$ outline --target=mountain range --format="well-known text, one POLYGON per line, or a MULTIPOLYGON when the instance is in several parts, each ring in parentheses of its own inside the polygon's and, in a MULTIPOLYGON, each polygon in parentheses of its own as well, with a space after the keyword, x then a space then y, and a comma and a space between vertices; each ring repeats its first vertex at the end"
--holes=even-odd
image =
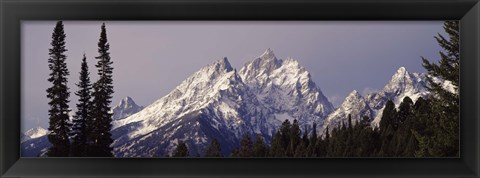
POLYGON ((414 102, 420 97, 426 98, 430 92, 427 89, 427 74, 409 73, 404 67, 400 67, 391 78, 391 80, 386 84, 382 90, 370 93, 364 97, 355 90, 354 90, 349 94, 341 105, 332 113, 327 117, 326 122, 321 129, 323 130, 327 127, 331 128, 340 126, 341 122, 348 123, 348 115, 351 115, 353 125, 358 120, 362 119, 363 116, 368 116, 373 126, 378 125, 382 115, 383 109, 387 101, 392 100, 397 108, 403 99, 408 96, 414 102))
MULTIPOLYGON (((426 85, 426 74, 409 73, 403 66, 398 69, 382 90, 363 96, 354 90, 349 94, 338 108, 334 108, 313 80, 309 72, 294 58, 278 59, 271 49, 267 49, 263 54, 247 63, 239 70, 233 68, 227 58, 218 59, 213 63, 202 68, 190 76, 168 94, 145 107, 138 106, 129 96, 112 109, 114 116, 112 131, 114 153, 115 157, 161 157, 170 155, 180 140, 187 144, 191 156, 202 155, 213 138, 220 142, 222 153, 227 156, 234 148, 238 147, 243 134, 253 135, 260 134, 268 144, 271 138, 284 120, 298 120, 302 130, 306 126, 311 127, 313 123, 317 123, 319 135, 323 134, 326 127, 333 128, 345 121, 350 113, 353 120, 366 116, 370 117, 372 125, 378 124, 383 108, 388 100, 392 100, 397 106, 406 95, 414 101, 420 97, 425 97, 429 94, 426 85)), ((22 143, 22 149, 32 148, 31 144, 38 145, 41 137, 22 143)))
MULTIPOLYGON (((51 146, 47 138, 48 130, 43 128, 39 126, 28 130, 24 133, 21 133, 21 157, 33 157, 44 156, 47 150, 47 148, 51 146)), ((117 105, 112 108, 113 116, 112 115, 113 120, 120 120, 125 118, 143 109, 143 107, 136 104, 131 97, 127 96, 120 101, 117 105)))

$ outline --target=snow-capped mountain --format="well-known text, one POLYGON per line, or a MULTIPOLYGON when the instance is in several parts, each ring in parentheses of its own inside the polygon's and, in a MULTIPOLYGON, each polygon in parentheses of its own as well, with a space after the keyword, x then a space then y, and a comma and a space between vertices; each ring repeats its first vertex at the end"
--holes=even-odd
POLYGON ((39 157, 44 156, 51 144, 48 140, 48 135, 44 135, 39 137, 23 141, 20 145, 21 152, 21 156, 24 157, 39 157))
MULTIPOLYGON (((47 135, 49 131, 41 127, 36 127, 29 130, 21 134, 21 153, 22 157, 35 157, 42 156, 47 150, 47 148, 51 146, 50 141, 49 143, 47 135)), ((127 96, 119 102, 119 104, 112 109, 113 113, 113 120, 119 120, 140 111, 143 107, 136 105, 133 99, 127 96)), ((70 113, 71 119, 73 116, 73 112, 70 113)))
MULTIPOLYGON (((332 128, 338 126, 343 122, 347 123, 350 114, 353 122, 367 115, 372 121, 372 125, 378 123, 387 100, 392 100, 398 106, 405 96, 410 97, 414 102, 420 97, 425 97, 429 94, 426 88, 427 82, 425 74, 410 73, 403 67, 399 68, 382 90, 362 96, 355 89, 349 94, 338 108, 334 107, 323 94, 321 90, 313 81, 309 73, 299 62, 292 58, 278 59, 271 49, 267 49, 262 55, 247 63, 238 71, 232 67, 227 58, 221 58, 195 72, 169 93, 146 107, 139 106, 129 97, 124 98, 119 104, 112 108, 113 113, 112 132, 114 154, 118 157, 162 157, 166 155, 170 155, 180 140, 186 142, 191 156, 202 155, 213 138, 217 139, 220 143, 223 154, 228 154, 237 147, 243 134, 261 134, 268 144, 272 135, 285 119, 291 120, 298 119, 301 127, 306 124, 310 126, 315 122, 320 126, 319 133, 323 132, 326 127, 332 128)), ((50 144, 45 132, 44 135, 22 142, 22 156, 37 156, 42 154, 50 144)), ((446 81, 444 87, 455 89, 446 81)))
POLYGON ((39 126, 39 127, 32 128, 28 130, 24 133, 22 135, 21 142, 27 141, 28 140, 37 138, 48 134, 48 130, 45 129, 39 126))
POLYGON ((367 99, 371 107, 375 109, 379 109, 385 105, 386 101, 391 100, 397 105, 402 101, 405 96, 409 96, 414 102, 420 97, 428 95, 426 74, 411 73, 407 71, 404 67, 400 67, 392 77, 391 79, 384 87, 380 92, 372 93, 367 96, 367 99))
POLYGON ((360 121, 364 116, 368 116, 369 118, 373 118, 375 112, 372 110, 366 100, 355 90, 349 94, 341 105, 332 113, 328 116, 325 123, 322 128, 322 130, 326 129, 327 127, 332 128, 340 126, 343 121, 346 125, 348 122, 348 115, 351 115, 352 123, 354 125, 357 120, 360 121))
POLYGON ((28 130, 24 133, 22 134, 21 143, 20 148, 21 146, 21 156, 24 157, 37 157, 42 155, 42 153, 45 153, 47 148, 51 145, 48 140, 47 136, 48 132, 49 131, 41 127, 36 127, 28 130))
POLYGON ((277 58, 271 49, 267 49, 261 56, 245 64, 239 72, 243 80, 252 90, 262 104, 272 110, 275 114, 278 120, 283 122, 285 118, 290 119, 297 119, 301 125, 306 124, 311 125, 315 122, 320 125, 322 125, 326 116, 334 110, 333 106, 323 94, 316 84, 312 80, 309 72, 304 67, 300 65, 298 61, 292 58, 288 58, 284 60, 277 58))
POLYGON ((113 114, 112 119, 114 120, 118 120, 123 119, 138 112, 143 109, 143 107, 136 104, 131 97, 127 96, 128 97, 123 98, 116 106, 112 108, 113 114))
POLYGON ((180 139, 187 143, 191 155, 202 154, 212 138, 218 139, 222 146, 222 151, 226 154, 238 145, 243 134, 261 134, 268 143, 271 135, 281 124, 286 119, 299 119, 301 124, 323 123, 324 119, 334 108, 311 79, 310 74, 296 61, 290 58, 285 60, 277 59, 270 48, 264 54, 245 65, 239 72, 231 66, 226 57, 199 70, 185 80, 167 95, 161 98, 141 111, 125 119, 114 121, 113 125, 114 149, 116 156, 125 157, 151 157, 169 155, 180 139))
POLYGON ((168 94, 139 112, 125 119, 113 122, 114 129, 113 131, 115 155, 125 157, 148 157, 163 156, 173 150, 179 140, 184 140, 187 144, 192 155, 202 153, 212 138, 217 138, 222 144, 226 153, 236 145, 242 134, 254 132, 253 124, 258 130, 269 131, 266 123, 267 117, 271 115, 267 109, 261 106, 249 89, 242 81, 236 70, 232 68, 226 57, 201 69, 189 77, 168 94))
POLYGON ((392 100, 395 104, 398 107, 402 100, 407 96, 411 98, 414 103, 419 97, 426 97, 429 93, 426 87, 427 85, 427 81, 426 74, 411 73, 406 70, 405 67, 400 67, 395 73, 387 84, 383 88, 382 90, 368 94, 365 98, 355 91, 350 94, 345 100, 341 106, 328 116, 327 123, 321 128, 325 129, 327 126, 330 128, 339 126, 343 122, 347 123, 348 118, 348 114, 351 114, 353 124, 355 120, 360 119, 364 116, 368 116, 372 121, 372 125, 377 125, 380 121, 383 110, 388 100, 392 100))
POLYGON ((420 97, 426 97, 430 93, 427 89, 427 75, 423 73, 420 74, 416 73, 411 73, 406 70, 405 67, 400 67, 392 77, 390 81, 384 86, 383 90, 373 93, 367 95, 366 99, 372 109, 376 111, 374 117, 373 124, 377 125, 380 121, 384 106, 388 100, 392 100, 397 107, 398 107, 402 100, 407 96, 411 98, 414 103, 420 97))

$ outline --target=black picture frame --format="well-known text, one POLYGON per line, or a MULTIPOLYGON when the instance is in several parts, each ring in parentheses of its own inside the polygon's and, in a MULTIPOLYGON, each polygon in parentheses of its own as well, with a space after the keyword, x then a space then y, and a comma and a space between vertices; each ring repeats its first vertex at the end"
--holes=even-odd
POLYGON ((115 1, 101 0, 0 0, 1 29, 0 70, 0 177, 480 177, 479 143, 480 85, 479 79, 480 60, 480 4, 478 0, 322 0, 179 0, 119 0, 115 1), (461 107, 460 158, 427 158, 423 159, 381 158, 306 158, 302 159, 282 158, 246 158, 224 159, 205 158, 197 159, 177 158, 161 159, 137 158, 20 158, 20 98, 21 78, 20 25, 22 20, 207 20, 461 20, 461 65, 460 98, 461 107))

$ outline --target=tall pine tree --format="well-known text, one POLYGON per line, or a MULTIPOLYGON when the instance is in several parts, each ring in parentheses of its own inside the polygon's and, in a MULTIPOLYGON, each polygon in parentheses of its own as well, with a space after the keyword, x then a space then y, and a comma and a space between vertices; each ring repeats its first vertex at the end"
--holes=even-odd
POLYGON ((256 134, 255 143, 253 146, 253 156, 256 157, 266 157, 268 153, 268 146, 269 145, 265 144, 263 137, 259 134, 256 134))
POLYGON ((219 144, 218 140, 214 138, 211 143, 208 149, 206 150, 205 157, 222 157, 220 144, 219 144))
POLYGON ((307 148, 307 156, 312 157, 310 156, 315 156, 317 155, 315 150, 317 142, 317 133, 316 128, 317 126, 315 122, 314 122, 312 126, 312 132, 309 140, 309 144, 307 148))
POLYGON ((49 49, 49 53, 48 66, 50 70, 48 81, 52 83, 52 86, 47 89, 47 97, 50 101, 48 103, 50 107, 48 111, 49 113, 49 129, 48 140, 52 145, 46 154, 51 157, 62 157, 69 156, 70 148, 70 142, 69 137, 70 127, 69 114, 70 110, 68 105, 70 93, 69 94, 67 83, 67 77, 69 73, 66 62, 66 55, 64 54, 67 50, 65 47, 65 36, 63 23, 62 21, 58 21, 54 29, 52 36, 52 43, 51 41, 52 48, 49 49))
POLYGON ((287 156, 290 157, 294 156, 296 149, 296 147, 300 145, 301 139, 301 132, 298 121, 295 119, 292 124, 291 129, 290 127, 289 137, 290 141, 287 150, 286 148, 287 154, 287 156))
POLYGON ((179 142, 176 149, 175 149, 173 154, 172 157, 188 157, 189 155, 188 147, 187 146, 184 141, 179 141, 179 142))
POLYGON ((240 142, 240 146, 238 154, 239 157, 252 157, 253 155, 253 143, 249 135, 248 134, 244 134, 240 142))
POLYGON ((75 93, 79 98, 77 105, 77 111, 73 119, 73 124, 71 133, 73 138, 72 147, 73 156, 86 156, 87 138, 87 134, 90 129, 87 127, 87 123, 91 122, 91 85, 89 76, 88 67, 85 54, 84 53, 81 65, 80 77, 79 78, 80 80, 78 84, 76 84, 79 90, 75 93))
POLYGON ((113 142, 110 131, 111 128, 112 116, 110 105, 113 92, 113 82, 112 75, 113 69, 109 51, 109 45, 106 32, 105 24, 103 23, 101 27, 101 32, 98 47, 99 56, 95 58, 99 60, 96 65, 99 77, 98 81, 93 84, 93 99, 92 103, 93 107, 92 112, 92 129, 87 140, 89 143, 88 156, 97 157, 113 157, 111 145, 113 142))
POLYGON ((435 128, 433 135, 426 135, 418 141, 425 141, 429 148, 419 148, 428 150, 428 156, 437 156, 441 157, 448 156, 459 156, 459 95, 458 91, 460 70, 459 31, 459 21, 444 21, 444 30, 448 35, 448 39, 439 33, 435 38, 443 50, 439 52, 441 58, 438 64, 429 62, 426 58, 422 57, 424 67, 431 76, 440 78, 451 82, 454 87, 454 91, 452 92, 446 89, 439 83, 434 82, 433 78, 428 76, 429 90, 432 94, 431 99, 432 113, 436 113, 433 118, 435 119, 433 123, 435 128))
POLYGON ((285 147, 284 149, 282 139, 282 135, 280 131, 276 131, 272 139, 271 148, 270 146, 269 155, 271 157, 285 157, 285 147))

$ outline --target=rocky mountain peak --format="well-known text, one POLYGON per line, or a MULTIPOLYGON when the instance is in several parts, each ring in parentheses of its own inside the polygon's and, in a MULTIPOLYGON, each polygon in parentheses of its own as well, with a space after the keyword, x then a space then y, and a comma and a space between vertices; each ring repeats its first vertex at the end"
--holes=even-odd
POLYGON ((277 59, 273 51, 274 50, 272 50, 269 48, 268 47, 265 51, 259 58, 265 60, 270 60, 277 59))
POLYGON ((226 57, 223 57, 223 58, 216 61, 211 65, 214 66, 217 70, 221 70, 227 72, 229 72, 233 70, 233 68, 230 63, 226 57))
POLYGON ((143 107, 136 104, 132 98, 128 96, 124 98, 123 98, 116 106, 112 108, 113 115, 112 118, 113 120, 117 120, 125 118, 138 112, 143 109, 143 107))

